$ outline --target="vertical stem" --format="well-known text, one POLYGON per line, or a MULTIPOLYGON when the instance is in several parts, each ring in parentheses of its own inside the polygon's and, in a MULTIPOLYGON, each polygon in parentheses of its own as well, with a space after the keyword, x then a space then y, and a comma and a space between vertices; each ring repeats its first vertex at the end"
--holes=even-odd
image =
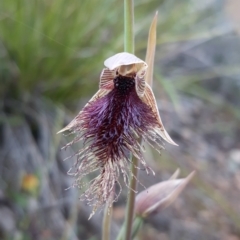
MULTIPOLYGON (((140 217, 136 217, 133 224, 134 211, 135 199, 135 192, 137 188, 137 180, 136 180, 138 173, 138 168, 136 168, 138 165, 138 160, 133 155, 131 168, 132 174, 136 177, 131 179, 130 187, 135 191, 130 191, 130 192, 127 204, 126 218, 123 226, 120 231, 118 235, 117 240, 129 240, 136 235, 143 221, 140 217), (133 227, 133 233, 131 232, 133 227)), ((125 28, 125 51, 133 53, 132 51, 134 47, 134 42, 133 25, 134 15, 133 2, 130 0, 124 0, 125 20, 124 24, 125 28), (129 10, 130 8, 131 5, 131 11, 129 10), (128 27, 131 26, 131 29, 128 27)), ((153 67, 154 63, 154 59, 156 43, 156 36, 157 16, 158 14, 156 13, 151 25, 149 33, 148 45, 147 52, 146 61, 150 69, 150 71, 145 80, 151 87, 152 85, 153 67)), ((141 142, 141 139, 138 141, 141 142)))
MULTIPOLYGON (((132 234, 131 236, 133 240, 134 238, 137 234, 143 223, 144 219, 142 217, 138 216, 136 216, 133 222, 132 230, 132 234)), ((122 228, 121 228, 119 233, 116 239, 117 240, 123 240, 123 236, 125 228, 124 227, 123 225, 122 228)))
POLYGON ((132 228, 133 219, 134 215, 135 202, 135 198, 137 186, 137 180, 136 180, 138 173, 138 167, 137 169, 138 164, 138 160, 137 158, 133 156, 132 159, 132 163, 131 168, 132 174, 136 177, 132 177, 130 185, 131 189, 129 195, 127 203, 127 210, 125 222, 125 230, 124 239, 127 240, 131 240, 132 228))
POLYGON ((124 0, 124 51, 131 53, 134 53, 134 1, 132 0, 124 0))
MULTIPOLYGON (((134 53, 134 1, 132 0, 124 0, 124 49, 125 51, 130 53, 134 53)), ((124 239, 126 240, 131 240, 132 225, 134 213, 135 196, 135 192, 137 188, 137 183, 136 179, 137 178, 132 177, 130 185, 131 188, 127 204, 127 210, 125 222, 125 230, 124 239)), ((138 161, 139 160, 134 157, 132 159, 132 164, 131 168, 132 174, 136 177, 137 177, 138 171, 139 170, 135 167, 138 166, 138 161)))
POLYGON ((106 204, 104 212, 104 216, 102 226, 102 240, 109 240, 110 238, 110 229, 111 221, 112 211, 112 207, 109 208, 108 204, 106 204))

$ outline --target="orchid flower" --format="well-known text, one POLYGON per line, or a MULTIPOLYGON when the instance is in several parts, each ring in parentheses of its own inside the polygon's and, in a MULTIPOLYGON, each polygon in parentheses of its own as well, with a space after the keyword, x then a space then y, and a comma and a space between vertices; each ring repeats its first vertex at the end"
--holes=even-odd
POLYGON ((131 154, 138 158, 140 162, 147 172, 150 170, 154 173, 147 164, 143 156, 143 150, 139 138, 143 140, 159 151, 163 148, 162 139, 173 145, 177 145, 171 138, 165 129, 161 120, 155 98, 151 88, 144 78, 147 72, 147 64, 142 60, 138 58, 134 55, 126 52, 121 52, 105 60, 104 65, 107 67, 103 69, 100 77, 99 90, 73 120, 64 128, 60 132, 69 131, 77 135, 66 147, 83 140, 83 148, 74 154, 77 158, 76 164, 70 169, 70 173, 76 177, 75 186, 87 188, 82 195, 82 199, 86 199, 89 205, 93 206, 93 211, 90 217, 94 214, 97 209, 107 203, 110 207, 114 201, 116 201, 122 189, 119 180, 121 174, 125 183, 129 188, 130 177, 137 177, 132 175, 130 168, 131 154), (87 184, 83 183, 83 179, 86 175, 99 170, 99 174, 87 184), (116 195, 114 186, 117 182, 120 187, 120 192, 116 195))

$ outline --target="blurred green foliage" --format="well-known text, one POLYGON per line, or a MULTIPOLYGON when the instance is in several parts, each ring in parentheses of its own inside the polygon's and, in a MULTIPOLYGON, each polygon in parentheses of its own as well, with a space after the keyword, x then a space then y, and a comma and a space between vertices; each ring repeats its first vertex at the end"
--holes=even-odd
MULTIPOLYGON (((1 85, 0 96, 5 95, 16 98, 22 98, 27 93, 34 96, 43 95, 48 97, 55 102, 69 103, 77 100, 82 96, 91 94, 96 91, 100 72, 103 67, 103 60, 113 54, 123 50, 123 2, 107 0, 102 1, 94 0, 74 0, 70 1, 60 0, 1 0, 0 5, 0 77, 1 85)), ((201 9, 196 16, 194 8, 189 8, 190 0, 178 2, 171 0, 167 1, 161 0, 138 0, 136 4, 136 50, 144 59, 149 24, 156 10, 160 10, 159 31, 158 41, 162 42, 180 33, 185 34, 193 23, 198 21, 202 13, 201 9)))
POLYGON ((119 6, 111 1, 103 1, 98 8, 99 1, 71 1, 70 5, 68 1, 61 0, 45 1, 36 0, 34 1, 23 0, 11 1, 1 1, 0 9, 1 23, 0 28, 1 46, 1 82, 3 79, 5 88, 14 83, 20 91, 36 91, 45 95, 56 101, 67 101, 78 97, 98 82, 94 79, 101 69, 99 61, 107 51, 109 47, 106 42, 113 40, 112 31, 117 19, 114 17, 119 11, 119 6))

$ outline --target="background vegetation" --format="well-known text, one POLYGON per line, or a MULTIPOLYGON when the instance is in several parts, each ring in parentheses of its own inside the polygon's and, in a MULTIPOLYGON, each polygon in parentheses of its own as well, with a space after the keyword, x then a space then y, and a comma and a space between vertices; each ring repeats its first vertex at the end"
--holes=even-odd
MULTIPOLYGON (((66 173, 72 162, 63 160, 71 152, 61 152, 60 148, 67 138, 54 134, 74 116, 98 88, 99 75, 103 67, 103 61, 108 57, 123 50, 123 1, 74 0, 70 1, 58 0, 0 0, 0 239, 6 240, 15 239, 99 239, 102 213, 97 214, 90 222, 86 220, 90 211, 86 205, 78 201, 78 190, 64 191, 73 181, 66 173)), ((157 177, 140 174, 141 181, 147 186, 169 177, 179 166, 185 175, 196 168, 197 172, 196 179, 175 205, 147 223, 138 239, 205 239, 224 239, 235 240, 240 239, 240 211, 239 204, 240 180, 239 175, 240 165, 240 111, 240 57, 238 1, 156 0, 137 0, 135 4, 136 55, 141 58, 145 57, 148 29, 152 18, 158 9, 159 14, 154 87, 163 121, 174 140, 181 146, 177 149, 167 146, 161 157, 147 149, 146 157, 150 163, 155 166, 157 177)), ((123 219, 126 194, 125 191, 114 209, 113 237, 117 233, 118 225, 123 219)))

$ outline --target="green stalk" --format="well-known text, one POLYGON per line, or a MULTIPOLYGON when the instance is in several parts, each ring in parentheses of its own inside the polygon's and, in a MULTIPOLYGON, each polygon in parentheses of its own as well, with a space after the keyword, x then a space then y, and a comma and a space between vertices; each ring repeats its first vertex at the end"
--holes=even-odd
MULTIPOLYGON (((138 165, 138 159, 132 156, 132 162, 131 169, 132 173, 136 178, 132 178, 131 181, 130 186, 133 191, 131 189, 129 196, 127 204, 126 218, 124 224, 121 229, 118 235, 117 240, 123 240, 121 239, 129 240, 135 236, 143 223, 143 219, 139 217, 135 217, 133 224, 135 198, 137 186, 137 181, 136 179, 138 174, 138 169, 136 168, 138 165), (133 227, 133 233, 131 232, 133 227)), ((156 37, 157 17, 158 13, 157 12, 151 24, 149 32, 147 52, 146 61, 149 67, 149 71, 145 78, 146 81, 151 87, 152 85, 153 69, 156 44, 156 37)), ((124 21, 125 29, 125 51, 133 52, 134 43, 133 24, 134 16, 133 1, 129 0, 125 0, 125 23, 124 21)), ((141 142, 141 138, 139 141, 141 142)))
MULTIPOLYGON (((140 228, 142 227, 144 219, 139 216, 136 216, 133 222, 132 231, 131 239, 134 239, 134 236, 135 238, 140 228)), ((123 240, 123 236, 125 229, 123 225, 122 228, 121 228, 117 238, 116 240, 123 240)))
POLYGON ((133 221, 135 204, 135 200, 137 185, 137 180, 136 180, 138 173, 138 168, 135 167, 138 166, 138 160, 137 158, 133 156, 132 159, 132 163, 131 168, 132 174, 136 177, 132 177, 131 180, 130 185, 131 189, 129 195, 127 203, 127 209, 125 223, 125 230, 124 239, 127 240, 131 240, 132 229, 132 225, 133 221))
POLYGON ((140 228, 142 227, 144 219, 139 216, 136 216, 133 223, 132 234, 132 238, 130 239, 134 239, 134 238, 137 234, 140 228))
MULTIPOLYGON (((134 53, 134 1, 132 0, 124 0, 124 50, 125 52, 134 53)), ((130 190, 130 194, 128 199, 127 210, 127 216, 125 222, 126 230, 125 235, 125 239, 129 239, 130 240, 134 211, 135 196, 135 192, 130 190)), ((108 207, 107 205, 104 212, 104 216, 102 230, 102 239, 104 240, 108 240, 109 238, 110 227, 111 213, 108 213, 108 207)), ((138 165, 138 161, 135 157, 134 159, 133 157, 131 169, 132 167, 132 172, 136 177, 137 175, 137 168, 134 167, 138 165)), ((137 186, 136 178, 132 178, 130 184, 131 188, 135 190, 137 186)))
POLYGON ((131 53, 134 53, 134 0, 124 0, 124 51, 131 53))
MULTIPOLYGON (((124 0, 124 49, 125 51, 130 53, 134 53, 134 1, 132 0, 124 0)), ((130 186, 131 188, 127 204, 127 209, 125 223, 124 222, 125 228, 124 239, 127 240, 131 240, 132 225, 134 213, 135 197, 137 187, 137 183, 136 178, 132 177, 131 180, 130 186)), ((135 167, 138 166, 138 161, 139 160, 134 157, 133 156, 132 161, 131 170, 133 175, 137 177, 138 171, 139 170, 135 167)))
POLYGON ((106 204, 104 212, 104 214, 102 226, 102 240, 109 240, 110 238, 110 227, 111 223, 112 211, 112 207, 109 208, 108 204, 106 204))

